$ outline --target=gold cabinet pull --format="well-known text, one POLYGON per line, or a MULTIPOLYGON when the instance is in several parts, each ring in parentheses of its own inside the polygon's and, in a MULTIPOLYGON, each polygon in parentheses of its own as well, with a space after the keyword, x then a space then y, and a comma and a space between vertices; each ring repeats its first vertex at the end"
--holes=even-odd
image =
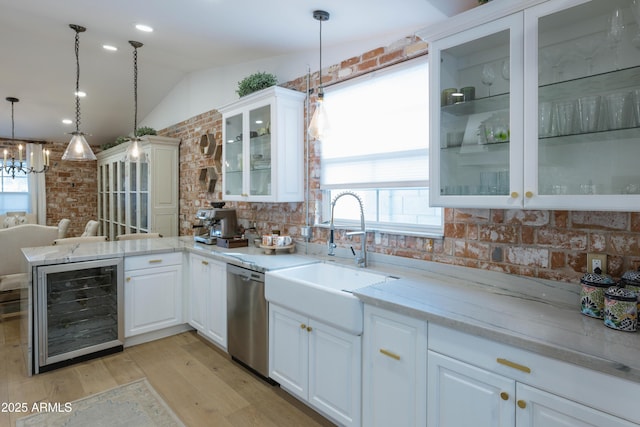
POLYGON ((160 263, 163 261, 160 259, 153 259, 148 261, 150 264, 155 263, 160 263))
POLYGON ((501 392, 500 395, 501 399, 506 401, 509 400, 509 394, 506 392, 501 392))
POLYGON ((511 197, 515 199, 516 198, 519 196, 519 193, 515 191, 511 193, 511 197))
POLYGON ((525 197, 528 198, 532 198, 533 196, 533 192, 529 191, 525 192, 525 197))
POLYGON ((518 407, 522 409, 525 409, 527 405, 525 401, 523 400, 518 400, 517 403, 518 407))
POLYGON ((305 329, 308 327, 306 326, 308 325, 302 324, 300 325, 301 329, 305 329))
POLYGON ((313 331, 312 330, 312 327, 309 326, 305 329, 309 332, 313 331))
POLYGON ((382 354, 396 360, 400 360, 401 358, 400 356, 388 350, 382 348, 378 351, 382 354))
POLYGON ((514 369, 519 370, 526 373, 531 373, 531 369, 528 367, 511 361, 503 358, 497 358, 496 361, 500 364, 507 366, 514 369))
POLYGON ((202 260, 201 263, 206 266, 209 265, 209 262, 204 260, 202 260))
POLYGON ((131 277, 127 277, 126 280, 128 282, 132 281, 131 280, 131 277))

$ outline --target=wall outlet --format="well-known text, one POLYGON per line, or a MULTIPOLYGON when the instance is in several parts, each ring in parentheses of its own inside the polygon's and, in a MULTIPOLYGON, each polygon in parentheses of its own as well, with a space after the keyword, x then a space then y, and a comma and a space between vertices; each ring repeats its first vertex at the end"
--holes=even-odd
POLYGON ((302 228, 301 226, 300 232, 301 236, 306 239, 310 239, 312 236, 312 231, 311 227, 307 226, 303 226, 302 228))
POLYGON ((596 268, 600 268, 603 275, 607 272, 607 255, 600 253, 587 253, 587 273, 593 273, 596 268))

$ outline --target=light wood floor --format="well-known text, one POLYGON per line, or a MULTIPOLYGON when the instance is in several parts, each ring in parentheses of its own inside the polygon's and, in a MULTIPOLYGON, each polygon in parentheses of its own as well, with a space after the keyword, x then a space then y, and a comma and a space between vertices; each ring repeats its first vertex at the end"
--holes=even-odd
MULTIPOLYGON (((31 377, 26 376, 19 334, 19 317, 15 315, 0 316, 0 402, 27 403, 29 407, 36 402, 65 403, 145 377, 186 425, 195 427, 210 426, 331 426, 331 423, 277 387, 272 386, 259 379, 229 359, 227 355, 194 333, 188 332, 164 339, 127 348, 121 353, 89 361, 31 377)), ((0 411, 0 426, 14 426, 16 419, 27 414, 8 413, 0 411)))

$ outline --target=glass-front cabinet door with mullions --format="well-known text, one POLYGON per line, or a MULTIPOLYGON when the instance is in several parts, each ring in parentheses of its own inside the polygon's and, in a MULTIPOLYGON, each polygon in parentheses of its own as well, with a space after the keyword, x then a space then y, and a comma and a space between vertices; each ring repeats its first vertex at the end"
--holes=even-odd
POLYGON ((431 103, 432 140, 440 144, 431 150, 432 186, 439 191, 431 191, 433 205, 446 206, 610 210, 636 210, 640 199, 640 170, 637 166, 640 149, 640 3, 636 0, 569 0, 545 2, 456 34, 431 42, 431 91, 441 95, 431 103))
POLYGON ((432 191, 432 204, 450 206, 489 206, 517 199, 510 197, 511 189, 521 185, 522 178, 512 172, 515 157, 521 156, 523 140, 522 121, 522 50, 514 40, 522 40, 522 19, 516 15, 494 21, 490 25, 473 28, 434 43, 431 52, 431 92, 441 95, 431 97, 431 117, 436 126, 431 127, 431 140, 437 142, 431 146, 432 175, 431 184, 436 191, 432 191), (496 201, 497 196, 502 202, 496 201))
POLYGON ((527 57, 532 63, 525 63, 525 69, 538 70, 530 78, 538 81, 531 98, 537 98, 537 103, 527 102, 525 113, 537 127, 526 132, 525 159, 532 159, 535 166, 525 177, 525 188, 532 189, 530 205, 538 207, 578 208, 600 210, 637 210, 640 199, 640 100, 640 0, 603 0, 583 1, 575 0, 568 7, 565 1, 561 9, 553 1, 525 11, 525 28, 537 28, 535 40, 527 39, 525 49, 538 54, 527 57))
POLYGON ((271 192, 271 135, 270 131, 271 111, 271 105, 268 104, 248 111, 248 113, 240 113, 225 119, 225 132, 224 169, 225 173, 224 186, 224 195, 229 196, 240 196, 244 197, 259 196, 269 196, 271 192))

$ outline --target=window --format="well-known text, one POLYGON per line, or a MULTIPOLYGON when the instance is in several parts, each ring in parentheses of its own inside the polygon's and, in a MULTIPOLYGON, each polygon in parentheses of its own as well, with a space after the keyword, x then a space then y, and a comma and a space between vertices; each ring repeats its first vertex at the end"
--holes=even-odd
MULTIPOLYGON (((329 219, 331 201, 343 191, 353 191, 361 197, 364 205, 367 228, 408 233, 441 235, 443 226, 442 209, 429 207, 429 167, 428 150, 429 140, 428 117, 428 71, 426 59, 421 58, 363 76, 325 89, 325 105, 331 128, 321 145, 321 188, 323 192, 323 219, 329 219)), ((334 222, 338 225, 359 225, 360 213, 354 198, 344 197, 336 205, 334 222)))
POLYGON ((2 164, 2 169, 0 172, 0 214, 3 214, 7 211, 22 211, 29 212, 30 198, 29 193, 28 176, 21 172, 16 174, 14 179, 11 174, 7 174, 2 163, 2 158, 0 158, 0 164, 2 164))

